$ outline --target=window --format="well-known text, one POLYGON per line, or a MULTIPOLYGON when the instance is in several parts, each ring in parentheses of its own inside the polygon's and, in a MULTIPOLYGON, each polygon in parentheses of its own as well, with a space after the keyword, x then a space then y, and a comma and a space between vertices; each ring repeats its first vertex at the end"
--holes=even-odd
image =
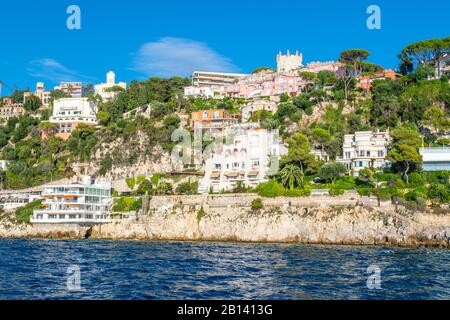
POLYGON ((221 170, 221 164, 215 164, 214 166, 215 170, 221 170))
POLYGON ((384 151, 383 150, 379 150, 378 153, 378 157, 384 157, 384 151))
POLYGON ((204 112, 203 115, 203 120, 208 120, 209 116, 208 118, 208 112, 204 112))
POLYGON ((351 152, 345 152, 345 157, 346 159, 350 159, 351 157, 351 152))

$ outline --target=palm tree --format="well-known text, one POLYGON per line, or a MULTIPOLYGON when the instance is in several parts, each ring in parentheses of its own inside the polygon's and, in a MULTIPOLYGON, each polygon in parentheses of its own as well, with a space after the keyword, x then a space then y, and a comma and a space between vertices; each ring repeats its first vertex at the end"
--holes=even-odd
POLYGON ((279 173, 279 178, 282 185, 287 189, 293 190, 296 186, 301 186, 303 182, 304 173, 303 172, 299 167, 294 164, 287 164, 279 173))

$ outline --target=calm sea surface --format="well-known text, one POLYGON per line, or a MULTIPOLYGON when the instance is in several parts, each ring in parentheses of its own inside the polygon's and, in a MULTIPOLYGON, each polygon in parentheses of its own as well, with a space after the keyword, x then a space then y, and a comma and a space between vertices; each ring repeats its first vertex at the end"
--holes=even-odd
POLYGON ((371 247, 312 246, 298 245, 205 243, 157 242, 71 241, 38 240, 0 240, 0 299, 450 299, 450 251, 435 249, 406 249, 371 247), (381 289, 369 290, 367 286, 368 267, 376 265, 381 271, 381 289))

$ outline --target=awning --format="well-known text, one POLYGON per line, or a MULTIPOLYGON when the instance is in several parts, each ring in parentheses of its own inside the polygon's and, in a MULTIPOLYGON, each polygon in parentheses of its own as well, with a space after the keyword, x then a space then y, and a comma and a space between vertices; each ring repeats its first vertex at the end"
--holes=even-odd
POLYGON ((226 175, 224 176, 231 177, 236 177, 240 174, 237 172, 228 172, 224 174, 226 175))
POLYGON ((250 171, 248 174, 249 177, 254 177, 259 175, 259 171, 250 171))
POLYGON ((211 178, 219 178, 221 173, 219 172, 212 172, 211 174, 211 178))

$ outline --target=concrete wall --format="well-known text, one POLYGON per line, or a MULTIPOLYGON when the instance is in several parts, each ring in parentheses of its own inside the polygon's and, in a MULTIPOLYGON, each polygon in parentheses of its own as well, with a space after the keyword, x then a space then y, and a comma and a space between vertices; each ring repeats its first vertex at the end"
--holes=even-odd
POLYGON ((255 194, 224 194, 222 195, 202 195, 180 196, 154 196, 150 201, 150 210, 156 210, 169 207, 177 206, 182 207, 186 206, 199 207, 216 207, 220 208, 227 207, 250 207, 253 200, 260 197, 263 201, 264 206, 275 207, 304 206, 318 207, 332 205, 355 205, 362 200, 360 197, 351 194, 338 197, 324 196, 302 197, 297 197, 293 198, 289 197, 263 198, 255 194))

